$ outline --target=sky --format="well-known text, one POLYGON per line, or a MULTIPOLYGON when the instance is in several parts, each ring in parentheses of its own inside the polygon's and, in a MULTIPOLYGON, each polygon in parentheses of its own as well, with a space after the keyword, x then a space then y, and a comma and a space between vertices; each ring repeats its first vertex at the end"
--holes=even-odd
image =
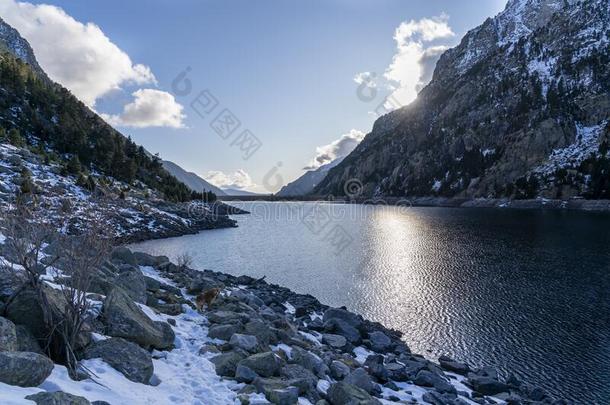
POLYGON ((503 10, 507 0, 259 0, 121 0, 57 0, 23 2, 0 0, 0 17, 19 30, 31 44, 42 67, 113 126, 149 150, 218 185, 265 193, 273 192, 304 173, 348 154, 362 140, 380 114, 410 103, 430 79, 437 59, 443 51, 457 44, 466 32, 503 10))

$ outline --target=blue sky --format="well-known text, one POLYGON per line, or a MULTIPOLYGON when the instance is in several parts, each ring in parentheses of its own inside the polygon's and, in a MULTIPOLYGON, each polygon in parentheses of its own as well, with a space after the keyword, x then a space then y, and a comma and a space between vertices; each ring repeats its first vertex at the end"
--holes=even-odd
MULTIPOLYGON (((150 0, 142 1, 88 0, 32 2, 32 7, 17 6, 13 0, 0 0, 0 15, 19 29, 29 39, 37 53, 44 53, 44 40, 56 35, 72 46, 69 35, 81 37, 75 24, 67 20, 71 17, 79 23, 93 23, 131 62, 114 85, 109 77, 82 74, 86 67, 56 74, 79 90, 97 112, 102 113, 119 129, 150 150, 200 175, 228 185, 239 186, 258 191, 275 191, 278 179, 285 183, 301 175, 305 166, 316 166, 315 157, 330 151, 331 159, 342 135, 369 131, 376 117, 372 113, 387 95, 413 85, 409 72, 411 51, 423 52, 457 44, 464 34, 504 8, 506 0, 372 0, 254 1, 150 0), (210 122, 225 107, 242 123, 235 133, 225 140, 211 129, 210 122), (207 89, 219 104, 210 115, 201 117, 189 104, 200 92, 207 89), (376 97, 358 97, 359 84, 353 79, 363 71, 375 74, 376 97), (244 129, 250 130, 262 146, 246 160, 236 140, 244 129), (186 67, 190 67, 191 93, 185 96, 173 93, 172 82, 186 67), (29 19, 54 18, 54 29, 39 35, 40 26, 27 24, 29 19), (153 119, 138 115, 151 99, 161 116, 153 119), (432 22, 443 29, 426 39, 426 22, 432 22), (93 85, 109 79, 110 91, 103 87, 90 93, 88 79, 93 85), (395 36, 402 22, 406 33, 401 49, 395 36), (38 6, 48 3, 64 10, 66 17, 38 6), (264 177, 276 166, 274 181, 264 177), (389 77, 382 76, 390 71, 393 60, 398 61, 389 77), (83 83, 73 83, 77 75, 83 83), (64 24, 69 34, 61 33, 64 24), (131 110, 122 110, 131 103, 131 110)), ((76 44, 72 53, 61 58, 62 63, 84 54, 76 44)), ((51 65, 57 53, 46 52, 41 63, 51 65)), ((90 35, 93 27, 84 25, 81 29, 90 35)), ((121 64, 103 56, 113 61, 107 71, 121 64)), ((401 96, 403 104, 410 99, 401 96)), ((64 44, 60 38, 55 43, 64 44)))

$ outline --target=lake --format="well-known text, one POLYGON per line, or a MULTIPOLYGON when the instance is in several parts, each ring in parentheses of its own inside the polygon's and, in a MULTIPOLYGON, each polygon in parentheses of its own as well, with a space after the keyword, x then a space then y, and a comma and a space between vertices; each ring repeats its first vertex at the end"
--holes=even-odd
POLYGON ((251 215, 235 216, 240 228, 205 231, 199 234, 136 244, 138 250, 175 259, 184 252, 193 256, 193 268, 205 268, 237 275, 245 274, 285 286, 299 293, 309 293, 330 306, 343 306, 404 333, 404 338, 413 351, 434 359, 446 354, 475 366, 494 365, 506 376, 509 370, 525 381, 544 387, 552 394, 593 404, 610 404, 610 215, 592 213, 534 210, 423 208, 302 203, 260 203, 234 204, 250 211, 251 215))

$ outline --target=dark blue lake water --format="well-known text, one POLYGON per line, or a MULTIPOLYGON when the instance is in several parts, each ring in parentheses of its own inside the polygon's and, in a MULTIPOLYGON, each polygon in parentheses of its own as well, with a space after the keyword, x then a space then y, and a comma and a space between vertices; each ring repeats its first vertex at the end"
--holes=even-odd
POLYGON ((252 215, 236 216, 240 228, 206 231, 196 235, 137 244, 139 250, 175 258, 184 253, 192 254, 195 268, 206 268, 238 275, 267 276, 267 280, 316 297, 325 304, 347 307, 369 318, 401 331, 412 350, 433 358, 446 354, 475 366, 495 365, 505 374, 511 371, 526 381, 543 386, 553 394, 591 404, 610 404, 610 216, 577 212, 428 208, 316 205, 312 203, 248 203, 240 206, 251 211, 252 215))

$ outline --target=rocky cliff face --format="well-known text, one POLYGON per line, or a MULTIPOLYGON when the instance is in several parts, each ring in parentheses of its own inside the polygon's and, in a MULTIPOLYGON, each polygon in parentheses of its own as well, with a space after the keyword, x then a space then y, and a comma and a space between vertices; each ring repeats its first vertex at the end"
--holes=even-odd
POLYGON ((33 51, 29 43, 25 39, 21 37, 17 30, 9 25, 0 17, 0 53, 5 52, 9 52, 29 65, 39 76, 49 80, 42 68, 39 65, 36 59, 33 51))
POLYGON ((313 193, 345 195, 344 185, 352 178, 362 182, 362 196, 401 196, 496 197, 530 198, 538 196, 565 198, 578 195, 590 198, 609 198, 609 194, 607 147, 610 135, 610 4, 604 0, 511 0, 504 11, 467 34, 458 46, 446 52, 439 60, 432 81, 412 104, 381 117, 359 147, 326 177, 313 193))

